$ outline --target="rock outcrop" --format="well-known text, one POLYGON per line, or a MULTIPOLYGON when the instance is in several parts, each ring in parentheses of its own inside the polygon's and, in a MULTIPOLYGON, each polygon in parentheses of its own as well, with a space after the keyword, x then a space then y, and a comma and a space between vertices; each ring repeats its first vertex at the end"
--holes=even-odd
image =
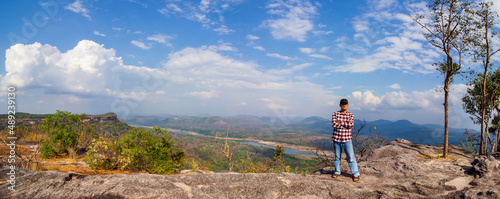
POLYGON ((9 190, 6 181, 9 168, 3 167, 0 171, 0 177, 2 181, 0 187, 0 196, 11 198, 500 198, 500 161, 492 157, 477 156, 473 157, 457 147, 452 149, 455 160, 436 159, 431 157, 439 147, 414 144, 405 140, 395 140, 387 145, 371 152, 368 156, 361 159, 358 164, 361 175, 361 182, 352 182, 348 165, 341 166, 342 174, 338 179, 331 179, 332 168, 325 168, 306 176, 288 173, 278 173, 243 174, 231 172, 215 173, 195 173, 176 175, 162 175, 142 174, 87 176, 74 173, 63 173, 52 171, 42 172, 20 169, 16 171, 16 182, 15 191, 9 190))

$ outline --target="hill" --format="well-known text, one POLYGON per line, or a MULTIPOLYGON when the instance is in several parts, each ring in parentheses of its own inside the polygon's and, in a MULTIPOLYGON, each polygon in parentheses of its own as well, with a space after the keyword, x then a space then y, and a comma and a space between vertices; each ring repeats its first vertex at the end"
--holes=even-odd
MULTIPOLYGON (((134 128, 120 121, 115 113, 110 112, 105 114, 99 115, 87 115, 81 120, 84 122, 89 122, 98 135, 102 135, 113 136, 117 137, 127 132, 134 128)), ((18 112, 15 116, 15 126, 19 128, 22 127, 30 129, 33 128, 37 129, 38 125, 46 118, 47 114, 34 114, 18 112)), ((7 129, 8 123, 7 114, 0 114, 0 131, 7 129)))

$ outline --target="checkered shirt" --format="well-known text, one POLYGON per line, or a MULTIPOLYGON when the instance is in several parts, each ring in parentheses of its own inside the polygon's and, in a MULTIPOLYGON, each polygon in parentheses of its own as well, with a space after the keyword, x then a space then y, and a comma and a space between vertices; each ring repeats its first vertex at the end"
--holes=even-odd
POLYGON ((349 123, 350 120, 354 121, 354 114, 347 112, 343 114, 339 111, 332 113, 332 119, 333 135, 332 137, 334 141, 344 143, 351 140, 352 138, 351 130, 355 122, 349 123), (341 121, 338 124, 337 121, 341 121))

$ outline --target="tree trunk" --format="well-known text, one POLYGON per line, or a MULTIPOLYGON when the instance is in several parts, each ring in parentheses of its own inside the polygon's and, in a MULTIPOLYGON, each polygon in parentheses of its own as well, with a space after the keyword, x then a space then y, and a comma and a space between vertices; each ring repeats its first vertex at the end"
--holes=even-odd
POLYGON ((445 114, 444 129, 444 139, 443 158, 445 158, 445 160, 448 156, 448 132, 449 126, 448 116, 449 112, 448 107, 449 89, 450 79, 448 75, 448 73, 445 78, 444 93, 445 91, 444 110, 445 114))
POLYGON ((482 94, 482 102, 481 107, 482 111, 481 120, 481 133, 480 146, 480 150, 479 155, 484 155, 484 151, 485 153, 487 150, 487 146, 485 136, 485 121, 486 101, 486 85, 487 71, 488 67, 486 65, 483 78, 483 85, 481 90, 482 94))

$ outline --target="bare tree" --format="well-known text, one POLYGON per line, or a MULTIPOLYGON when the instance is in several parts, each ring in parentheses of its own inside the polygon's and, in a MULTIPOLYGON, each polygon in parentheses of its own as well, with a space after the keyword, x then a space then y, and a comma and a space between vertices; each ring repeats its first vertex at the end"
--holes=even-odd
POLYGON ((437 68, 444 76, 444 116, 444 142, 443 157, 447 159, 448 153, 448 135, 449 125, 448 116, 449 112, 448 107, 448 101, 450 89, 450 83, 452 83, 454 75, 458 74, 460 72, 462 65, 461 60, 462 54, 468 50, 469 37, 468 35, 470 31, 469 24, 470 20, 469 13, 467 11, 470 6, 468 0, 431 0, 427 6, 431 10, 429 20, 422 14, 414 16, 414 21, 420 25, 425 31, 424 35, 431 45, 443 52, 445 56, 444 62, 435 64, 437 68), (454 62, 454 56, 459 56, 459 63, 454 62))
POLYGON ((372 127, 368 130, 368 134, 362 130, 366 127, 366 121, 364 120, 362 124, 358 128, 353 131, 353 136, 352 138, 354 142, 353 145, 354 145, 354 149, 358 152, 361 157, 364 157, 367 152, 385 145, 387 138, 380 136, 380 132, 372 133, 372 128, 376 130, 376 127, 372 127))
POLYGON ((216 144, 219 146, 222 152, 226 157, 228 159, 229 169, 231 172, 233 167, 232 160, 232 153, 230 153, 230 149, 229 145, 227 141, 230 127, 230 123, 228 123, 228 129, 227 129, 225 141, 224 146, 223 146, 219 143, 217 139, 218 133, 219 132, 216 132, 215 139, 216 144))

